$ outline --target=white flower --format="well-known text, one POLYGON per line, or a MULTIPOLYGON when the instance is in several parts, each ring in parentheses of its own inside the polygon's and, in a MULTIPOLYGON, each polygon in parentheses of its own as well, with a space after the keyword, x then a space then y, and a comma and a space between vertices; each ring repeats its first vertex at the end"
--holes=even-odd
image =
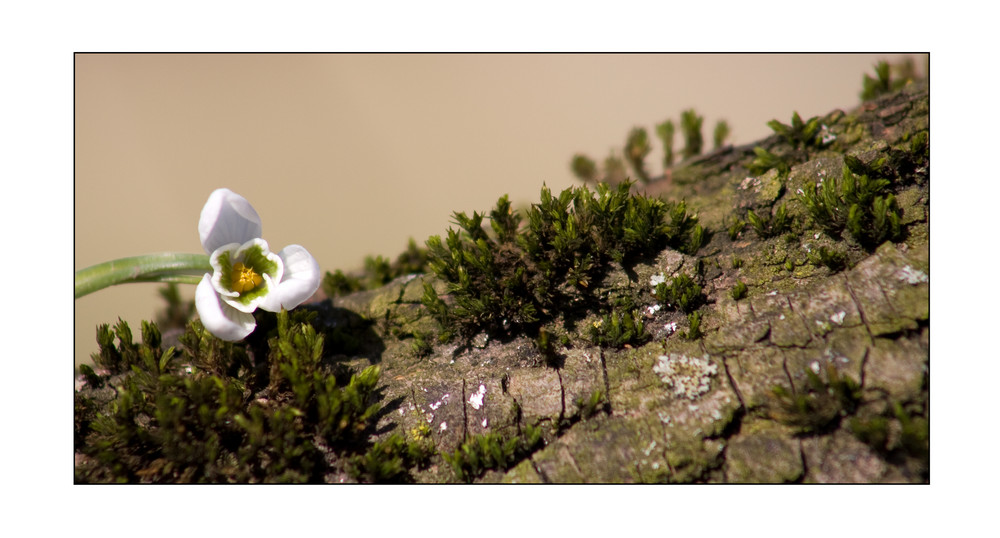
POLYGON ((262 227, 258 214, 246 199, 228 189, 216 189, 210 196, 201 213, 199 224, 199 232, 202 246, 209 255, 213 273, 204 275, 197 288, 195 302, 201 320, 206 329, 221 339, 228 341, 238 341, 250 334, 256 328, 252 312, 258 308, 273 312, 296 307, 311 296, 319 286, 321 276, 318 263, 305 248, 299 245, 290 245, 277 253, 270 252, 266 241, 260 238, 262 227))

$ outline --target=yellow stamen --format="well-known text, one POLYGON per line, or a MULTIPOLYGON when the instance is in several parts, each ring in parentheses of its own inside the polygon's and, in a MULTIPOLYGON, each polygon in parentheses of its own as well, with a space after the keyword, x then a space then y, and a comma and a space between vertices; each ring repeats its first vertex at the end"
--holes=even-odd
POLYGON ((243 293, 252 290, 263 282, 262 277, 251 268, 246 266, 241 262, 237 262, 232 266, 231 289, 239 293, 243 293))

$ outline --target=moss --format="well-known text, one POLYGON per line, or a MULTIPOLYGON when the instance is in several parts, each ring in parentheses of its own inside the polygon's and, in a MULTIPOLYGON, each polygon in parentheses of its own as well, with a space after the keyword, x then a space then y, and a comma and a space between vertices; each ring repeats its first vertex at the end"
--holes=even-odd
POLYGON ((656 134, 662 141, 664 153, 664 159, 663 164, 664 168, 668 168, 672 166, 674 162, 674 138, 675 128, 674 124, 670 119, 656 125, 656 134))
POLYGON ((346 274, 339 269, 332 273, 327 270, 322 282, 322 288, 327 297, 337 297, 359 291, 378 288, 388 283, 399 276, 425 272, 429 252, 420 246, 411 238, 405 251, 398 255, 395 261, 391 262, 381 256, 369 256, 365 258, 362 273, 355 275, 346 274))
POLYGON ((701 330, 701 326, 702 316, 700 312, 694 312, 688 315, 689 329, 684 333, 684 337, 689 340, 695 340, 701 338, 704 334, 701 330))
POLYGON ((681 130, 685 141, 685 145, 682 151, 683 158, 687 159, 701 154, 703 146, 702 126, 704 118, 696 113, 694 109, 689 109, 682 112, 681 119, 681 130))
POLYGON ((689 314, 705 302, 705 298, 701 287, 692 278, 685 274, 681 274, 671 279, 670 283, 662 282, 655 287, 654 294, 658 301, 672 308, 689 314))
POLYGON ((349 465, 349 474, 359 482, 376 483, 402 483, 413 482, 413 472, 427 466, 435 452, 433 443, 423 435, 409 442, 401 435, 396 433, 386 439, 375 443, 362 455, 351 457, 349 465))
POLYGON ((809 147, 818 148, 824 146, 828 141, 821 136, 821 126, 819 117, 813 117, 803 121, 797 112, 793 112, 790 125, 784 124, 775 119, 768 122, 768 126, 796 151, 802 150, 802 160, 808 160, 808 151, 809 147))
POLYGON ((849 377, 841 376, 835 366, 828 364, 826 381, 810 368, 805 371, 809 385, 801 391, 790 391, 779 384, 772 388, 773 401, 770 410, 771 417, 803 434, 823 432, 839 422, 841 418, 854 412, 861 395, 860 385, 849 377))
POLYGON ((635 127, 629 134, 625 146, 625 156, 640 182, 645 184, 650 182, 650 176, 646 169, 644 162, 647 155, 651 152, 652 148, 649 142, 646 130, 640 127, 635 127))
POLYGON ((584 420, 588 419, 600 411, 608 411, 609 407, 604 392, 600 389, 595 389, 591 394, 589 398, 584 396, 580 396, 575 400, 576 412, 576 416, 584 420))
POLYGON ((494 334, 536 333, 541 324, 555 318, 566 305, 574 304, 583 309, 610 309, 606 299, 594 295, 592 289, 614 262, 629 266, 637 259, 669 245, 692 253, 704 244, 706 237, 696 218, 688 215, 685 203, 668 204, 657 199, 629 194, 629 183, 613 188, 600 183, 594 192, 585 187, 566 189, 556 196, 547 188, 542 189, 540 203, 532 205, 526 213, 526 226, 521 226, 522 216, 513 212, 505 195, 490 213, 490 231, 484 227, 485 214, 454 213, 459 230, 450 229, 444 242, 438 235, 428 239, 429 265, 438 277, 447 282, 451 304, 447 304, 429 288, 425 289, 424 304, 448 334, 474 335, 482 331, 494 334))
POLYGON ((786 205, 784 203, 774 211, 773 216, 770 212, 762 217, 757 215, 753 210, 747 210, 747 220, 761 239, 765 239, 778 236, 790 230, 792 223, 792 219, 788 214, 786 205))
POLYGON ((590 340, 594 345, 616 348, 639 345, 649 339, 649 335, 645 330, 644 323, 641 315, 637 310, 616 309, 590 324, 588 328, 590 340))
POLYGON ((597 167, 594 161, 586 156, 581 154, 576 154, 571 161, 571 170, 578 179, 587 182, 597 182, 597 167))
POLYGON ((893 195, 887 191, 892 181, 886 178, 870 177, 866 174, 858 175, 851 169, 871 171, 871 167, 856 159, 846 159, 841 180, 829 179, 818 186, 806 188, 800 197, 814 223, 835 239, 845 229, 854 240, 870 251, 886 240, 898 241, 904 237, 901 222, 902 213, 893 195))
POLYGON ((874 65, 875 78, 866 73, 863 77, 863 87, 860 96, 863 101, 870 101, 889 93, 894 92, 913 81, 916 77, 912 59, 908 59, 907 62, 894 67, 898 74, 894 79, 892 75, 893 66, 883 60, 874 65))
POLYGON ((816 265, 822 265, 826 267, 832 272, 837 272, 842 270, 848 266, 848 257, 846 253, 842 251, 822 246, 810 253, 810 261, 816 265))
POLYGON ((728 137, 731 133, 731 129, 727 121, 721 120, 717 122, 713 132, 713 149, 718 149, 722 147, 728 137))
POLYGON ((542 445, 542 432, 540 428, 528 425, 522 432, 508 437, 496 432, 473 436, 463 443, 451 453, 441 454, 454 472, 457 479, 462 482, 472 482, 489 470, 505 470, 512 467, 542 445))
POLYGON ((746 167, 751 174, 757 175, 761 175, 768 171, 773 169, 777 170, 780 175, 785 175, 789 173, 791 165, 786 159, 761 147, 755 147, 753 150, 755 154, 755 159, 746 167))
POLYGON ((303 319, 313 317, 303 312, 277 314, 270 338, 263 334, 239 344, 221 342, 205 331, 199 322, 191 322, 180 339, 183 353, 163 348, 156 324, 143 323, 143 344, 133 343, 127 323, 119 322, 112 333, 119 343, 111 343, 107 326, 99 328, 100 353, 95 357, 109 373, 87 375, 89 388, 77 393, 76 443, 85 460, 76 470, 76 482, 319 482, 331 468, 326 453, 350 452, 365 443, 362 433, 370 427, 380 406, 374 402, 380 369, 372 366, 354 375, 340 387, 332 370, 324 361, 324 337, 303 319), (116 395, 103 401, 92 395, 103 384, 113 387, 116 395), (254 364, 252 357, 261 358, 261 364, 254 364))
POLYGON ((745 283, 738 281, 731 290, 731 295, 734 300, 738 301, 746 297, 748 289, 745 283))

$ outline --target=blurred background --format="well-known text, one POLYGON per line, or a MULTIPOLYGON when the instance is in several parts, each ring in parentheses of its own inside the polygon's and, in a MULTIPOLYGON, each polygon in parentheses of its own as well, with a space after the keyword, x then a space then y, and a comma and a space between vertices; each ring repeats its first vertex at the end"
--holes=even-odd
MULTIPOLYGON (((703 132, 709 151, 715 122, 726 119, 732 130, 727 142, 744 145, 772 133, 766 122, 774 118, 788 124, 793 110, 805 118, 859 105, 863 74, 873 75, 877 61, 899 62, 905 57, 891 54, 753 55, 410 55, 200 55, 83 54, 75 56, 75 269, 112 259, 161 251, 202 253, 196 226, 201 209, 212 189, 225 186, 249 199, 263 220, 264 237, 275 252, 293 242, 307 247, 325 271, 358 269, 368 254, 394 259, 413 237, 421 246, 428 236, 447 232, 452 211, 486 211, 505 193, 517 207, 536 202, 543 182, 556 191, 578 184, 568 165, 576 152, 600 162, 613 150, 620 153, 630 128, 643 125, 649 132, 655 149, 645 162, 654 176, 662 171, 655 125, 692 108, 705 117, 703 132)), ((95 326, 124 318, 138 335, 139 320, 150 319, 165 305, 154 284, 130 284, 102 290, 75 301, 75 360, 78 365, 96 351, 95 326)), ((918 74, 925 74, 926 56, 915 57, 918 74)), ((193 298, 194 286, 181 286, 185 298, 193 298)), ((684 146, 678 131, 674 148, 684 146)))

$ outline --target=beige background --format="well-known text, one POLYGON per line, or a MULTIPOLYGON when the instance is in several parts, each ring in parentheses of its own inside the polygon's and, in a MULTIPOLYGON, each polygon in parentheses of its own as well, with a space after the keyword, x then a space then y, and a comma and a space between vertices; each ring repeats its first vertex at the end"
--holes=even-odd
MULTIPOLYGON (((201 207, 212 189, 225 186, 247 197, 264 220, 264 236, 275 251, 293 242, 308 247, 324 270, 357 268, 367 254, 395 257, 412 237, 421 243, 430 235, 445 233, 453 210, 487 210, 505 192, 517 205, 536 201, 543 181, 555 190, 577 184, 567 166, 573 154, 580 151, 600 162, 612 148, 620 150, 629 129, 640 124, 648 129, 692 106, 704 116, 707 145, 716 121, 725 118, 732 126, 731 143, 748 143, 771 132, 765 122, 775 118, 787 123, 794 109, 804 117, 857 106, 862 77, 879 59, 896 60, 899 55, 76 55, 75 60, 75 265, 77 269, 111 259, 158 251, 201 252, 196 226, 201 207)), ((78 364, 95 351, 94 326, 123 318, 136 328, 163 306, 155 285, 138 284, 106 289, 75 301, 75 359, 78 364)), ((658 174, 661 154, 657 149, 646 162, 658 174)))

